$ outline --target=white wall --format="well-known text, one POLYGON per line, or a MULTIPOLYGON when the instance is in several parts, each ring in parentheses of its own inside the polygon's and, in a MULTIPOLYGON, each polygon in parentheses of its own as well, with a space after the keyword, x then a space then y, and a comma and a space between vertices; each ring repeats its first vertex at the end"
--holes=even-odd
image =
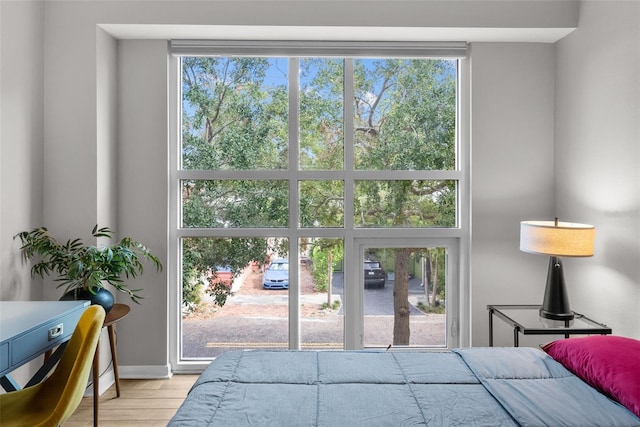
MULTIPOLYGON (((160 253, 167 266, 166 178, 166 55, 163 41, 118 41, 98 28, 122 31, 122 24, 143 38, 162 38, 157 27, 140 24, 199 24, 203 24, 349 26, 364 25, 358 35, 373 38, 389 33, 373 27, 411 27, 413 34, 429 34, 429 24, 480 30, 485 38, 499 30, 516 30, 520 37, 524 28, 572 27, 577 9, 574 2, 376 2, 265 2, 101 1, 81 2, 59 0, 45 2, 0 2, 2 13, 2 203, 0 260, 15 256, 6 245, 9 236, 23 228, 44 223, 61 235, 85 235, 96 222, 115 221, 120 235, 130 234, 160 253), (20 221, 29 218, 30 224, 12 220, 5 213, 7 204, 24 206, 20 221), (21 64, 13 74, 21 80, 15 85, 5 77, 7 60, 21 64), (22 108, 7 110, 6 90, 17 90, 11 101, 29 103, 22 108), (9 187, 5 177, 21 176, 17 191, 9 187), (23 151, 10 161, 5 159, 5 151, 19 148, 23 151), (17 46, 15 51, 5 49, 8 34, 17 46), (6 135, 20 145, 8 147, 6 135), (6 130, 7 119, 13 124, 6 130)), ((554 45, 530 43, 473 43, 472 50, 473 245, 472 250, 473 345, 486 345, 486 303, 540 302, 547 261, 517 251, 519 220, 554 214, 553 180, 554 72, 558 62, 559 95, 569 90, 569 74, 581 75, 580 67, 565 74, 563 58, 554 57, 554 45)), ((133 285, 144 287, 145 298, 119 326, 119 361, 122 366, 156 375, 167 370, 167 271, 159 274, 149 270, 133 285)), ((600 268, 624 272, 620 276, 608 275, 615 291, 637 291, 636 261, 602 258, 600 268)), ((562 55, 585 48, 577 42, 560 43, 562 55)), ((637 299, 621 301, 622 311, 630 313, 637 308, 637 299)), ((587 84, 575 87, 575 98, 589 91, 587 84)), ((56 291, 48 285, 44 297, 56 300, 56 291)), ((604 313, 602 317, 617 329, 617 318, 604 313)), ((638 313, 622 320, 625 324, 638 323, 638 313)), ((632 336, 640 337, 636 327, 624 329, 632 336)), ((638 82, 637 76, 625 75, 629 85, 638 82)), ((582 307, 572 288, 575 309, 582 307)), ((19 283, 31 282, 16 274, 19 283)), ((3 273, 2 293, 8 282, 3 273)), ((637 225, 637 209, 631 215, 637 225)), ((612 228, 620 220, 610 219, 612 228)), ((623 20, 623 27, 634 24, 623 20)))
POLYGON ((594 224, 596 228, 595 254, 593 258, 571 259, 566 262, 566 276, 573 309, 588 314, 612 327, 615 334, 640 338, 640 208, 640 2, 599 2, 587 1, 580 6, 580 28, 557 44, 556 138, 556 205, 559 216, 565 220, 594 224))

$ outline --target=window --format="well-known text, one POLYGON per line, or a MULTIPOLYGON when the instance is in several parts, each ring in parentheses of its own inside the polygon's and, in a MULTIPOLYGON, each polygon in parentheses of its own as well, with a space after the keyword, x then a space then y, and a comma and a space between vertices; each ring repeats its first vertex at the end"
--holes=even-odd
POLYGON ((289 46, 299 56, 282 56, 267 45, 205 46, 207 55, 185 41, 173 43, 177 83, 175 90, 176 123, 172 162, 172 248, 175 255, 176 365, 200 361, 237 348, 361 348, 393 345, 443 348, 459 342, 462 271, 459 253, 467 238, 465 145, 461 143, 461 66, 464 49, 434 51, 444 58, 433 58, 434 46, 412 46, 412 51, 360 45, 363 55, 344 55, 345 46, 289 46))

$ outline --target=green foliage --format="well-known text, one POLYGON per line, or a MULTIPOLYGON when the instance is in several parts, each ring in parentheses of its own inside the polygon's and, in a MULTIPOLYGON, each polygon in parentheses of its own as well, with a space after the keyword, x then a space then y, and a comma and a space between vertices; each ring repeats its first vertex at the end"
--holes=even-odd
POLYGON ((288 223, 288 185, 286 181, 213 180, 183 181, 183 226, 198 228, 285 227, 288 223))
POLYGON ((229 288, 225 284, 220 282, 216 282, 210 286, 207 292, 213 296, 216 304, 221 307, 225 304, 227 299, 232 293, 229 288))
POLYGON ((455 92, 455 61, 387 59, 375 61, 374 67, 367 67, 365 61, 356 61, 356 113, 355 118, 356 136, 356 168, 368 170, 444 170, 453 168, 455 160, 455 115, 456 111, 455 92))
MULTIPOLYGON (((242 58, 195 57, 183 59, 183 129, 182 168, 189 170, 238 170, 285 169, 287 165, 289 129, 288 116, 287 64, 284 58, 242 58)), ((362 170, 448 170, 455 168, 456 83, 456 62, 447 60, 380 59, 355 61, 354 126, 354 168, 362 170)), ((312 58, 300 60, 299 154, 301 170, 342 170, 353 166, 343 164, 343 65, 340 59, 312 58)), ((219 179, 214 181, 183 181, 183 221, 185 227, 288 227, 288 185, 284 182, 219 179)), ((356 188, 355 224, 367 227, 455 227, 456 181, 405 181, 361 181, 356 188)), ((340 180, 300 181, 300 226, 305 227, 340 227, 344 225, 343 185, 340 180)))
MULTIPOLYGON (((355 163, 356 169, 371 170, 444 170, 453 169, 455 165, 455 124, 456 120, 455 61, 417 60, 377 60, 374 67, 366 67, 364 62, 356 61, 355 163)), ((364 226, 385 226, 450 227, 455 225, 455 181, 413 181, 369 181, 359 183, 356 190, 355 223, 364 226)))
POLYGON ((195 170, 227 170, 284 169, 287 163, 287 134, 288 112, 287 76, 284 71, 276 78, 267 79, 267 72, 273 70, 267 58, 186 57, 182 60, 183 122, 183 168, 195 170))
POLYGON ((439 303, 438 302, 435 306, 431 306, 422 302, 418 302, 417 307, 417 308, 425 313, 442 314, 446 313, 445 312, 445 306, 439 303))
POLYGON ((430 248, 427 255, 431 261, 432 270, 431 275, 432 282, 436 280, 436 286, 438 298, 435 299, 435 305, 438 305, 441 301, 445 301, 446 295, 446 252, 445 248, 430 248))
POLYGON ((343 142, 344 138, 343 121, 343 61, 339 59, 321 58, 308 58, 301 60, 300 65, 301 80, 299 117, 300 123, 300 167, 304 170, 343 170, 343 142))
MULTIPOLYGON (((265 262, 268 252, 268 242, 262 238, 183 238, 182 243, 182 254, 183 268, 182 289, 183 302, 187 305, 196 305, 200 303, 200 298, 197 286, 202 286, 203 277, 209 272, 215 271, 218 266, 230 266, 232 278, 236 278, 251 261, 265 262)), ((214 286, 211 290, 216 301, 221 307, 226 301, 226 295, 223 299, 222 293, 230 294, 230 289, 226 287, 220 288, 214 286)))
MULTIPOLYGON (((141 260, 147 260, 155 266, 157 271, 162 270, 162 265, 158 257, 154 256, 147 247, 129 237, 125 237, 118 243, 101 247, 88 245, 78 238, 61 243, 57 241, 45 227, 40 227, 30 231, 24 231, 13 237, 20 238, 22 245, 20 249, 24 260, 39 259, 31 268, 32 275, 43 277, 56 274, 57 287, 65 287, 65 293, 73 289, 86 289, 95 294, 97 290, 103 287, 103 282, 111 285, 117 290, 128 294, 136 304, 142 297, 138 293, 142 289, 131 289, 124 283, 124 279, 134 278, 143 273, 143 265, 141 260)), ((90 234, 95 238, 112 238, 114 232, 107 227, 100 228, 96 225, 90 234)))
MULTIPOLYGON (((194 311, 202 302, 201 293, 203 285, 196 281, 191 281, 187 280, 186 283, 183 281, 182 291, 183 303, 187 311, 194 311)), ((192 275, 187 274, 186 277, 192 277, 192 275)))
POLYGON ((333 303, 329 304, 326 302, 323 303, 321 307, 324 310, 331 310, 335 311, 339 309, 341 305, 341 304, 340 300, 334 300, 333 303))
POLYGON ((344 185, 343 181, 335 180, 326 180, 322 181, 300 181, 300 227, 342 227, 344 224, 344 208, 343 203, 344 185))
POLYGON ((354 222, 360 226, 373 227, 450 227, 455 226, 456 193, 454 181, 422 181, 399 180, 395 181, 356 181, 355 215, 354 222))
POLYGON ((312 261, 312 273, 315 286, 315 289, 320 292, 327 292, 328 288, 329 257, 331 255, 332 263, 336 263, 343 259, 344 251, 342 240, 338 239, 320 239, 314 241, 310 252, 310 256, 312 261))

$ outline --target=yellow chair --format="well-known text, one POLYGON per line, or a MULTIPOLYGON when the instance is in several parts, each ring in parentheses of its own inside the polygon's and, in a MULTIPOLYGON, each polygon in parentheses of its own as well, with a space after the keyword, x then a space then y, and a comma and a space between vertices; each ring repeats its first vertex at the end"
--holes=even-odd
POLYGON ((24 389, 0 395, 0 426, 5 427, 56 427, 71 416, 80 403, 84 394, 93 363, 94 356, 106 313, 103 308, 93 304, 84 311, 64 351, 60 361, 52 375, 40 383, 24 389))

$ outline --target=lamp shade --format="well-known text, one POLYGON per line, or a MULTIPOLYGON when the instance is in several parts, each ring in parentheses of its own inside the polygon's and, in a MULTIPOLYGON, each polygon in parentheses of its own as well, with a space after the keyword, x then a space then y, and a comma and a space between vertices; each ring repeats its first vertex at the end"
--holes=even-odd
POLYGON ((520 250, 528 253, 549 255, 553 256, 584 257, 593 256, 594 250, 595 227, 593 225, 574 223, 559 222, 557 221, 522 221, 520 231, 520 250))

